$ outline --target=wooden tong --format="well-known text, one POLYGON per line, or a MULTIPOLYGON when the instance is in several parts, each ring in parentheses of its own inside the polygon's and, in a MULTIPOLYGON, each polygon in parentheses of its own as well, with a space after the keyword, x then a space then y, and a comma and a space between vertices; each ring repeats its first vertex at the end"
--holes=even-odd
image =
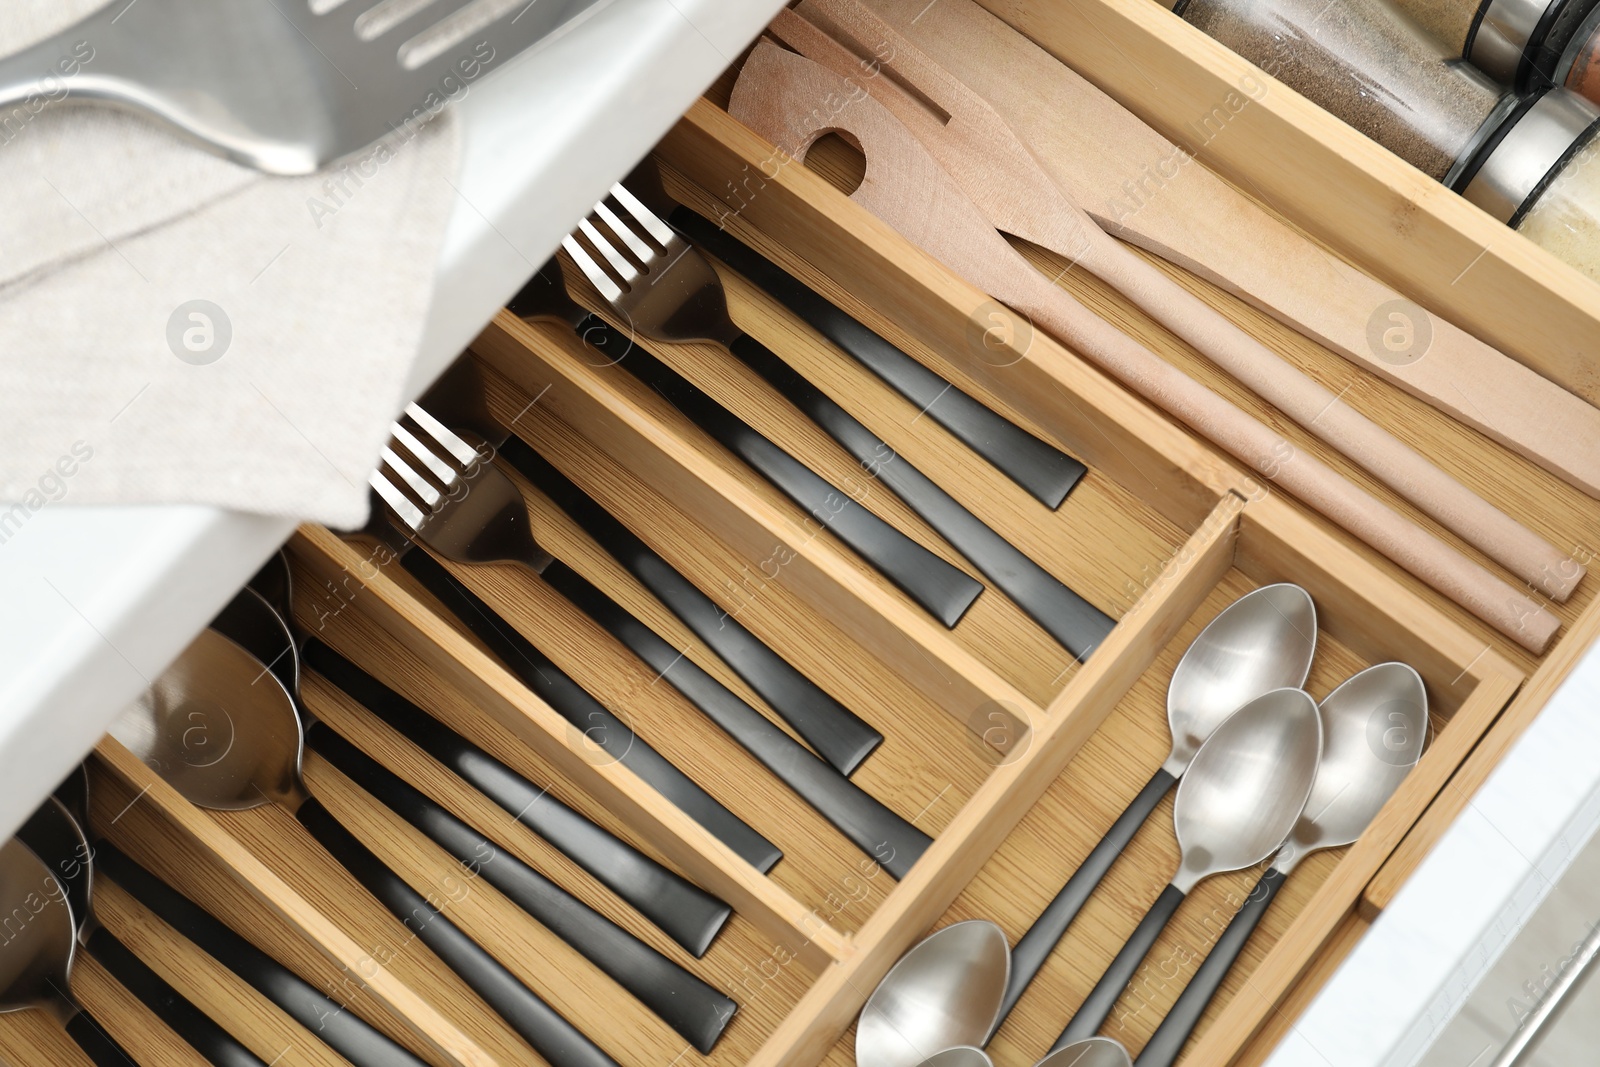
MULTIPOLYGON (((1535 601, 1388 507, 1310 455, 1290 449, 1275 432, 1110 325, 1036 271, 1003 239, 978 205, 877 95, 890 79, 874 78, 870 96, 839 74, 765 40, 750 55, 734 88, 730 113, 798 159, 821 134, 840 129, 854 136, 866 155, 867 175, 852 197, 970 282, 1011 306, 1142 395, 1268 477, 1524 647, 1541 652, 1559 627, 1559 621, 1535 601), (853 98, 848 108, 828 108, 823 101, 853 98)), ((1071 254, 1106 257, 1096 244, 1110 239, 1059 196, 1034 183, 996 182, 1003 195, 1027 188, 1041 203, 1022 198, 1007 207, 1024 226, 1028 213, 1062 215, 1062 221, 1036 222, 1031 228, 1071 254)), ((928 101, 950 117, 946 121, 900 86, 890 86, 923 111, 920 128, 967 126, 946 103, 928 101)), ((1543 579, 1542 566, 1548 561, 1559 578, 1561 559, 1520 559, 1529 542, 1519 535, 1496 547, 1543 579)), ((781 15, 778 30, 799 36, 810 31, 781 15)), ((1505 533, 1498 523, 1475 529, 1479 536, 1505 533)), ((853 69, 860 72, 860 60, 843 50, 853 69)), ((966 106, 957 95, 948 100, 957 109, 966 106)))

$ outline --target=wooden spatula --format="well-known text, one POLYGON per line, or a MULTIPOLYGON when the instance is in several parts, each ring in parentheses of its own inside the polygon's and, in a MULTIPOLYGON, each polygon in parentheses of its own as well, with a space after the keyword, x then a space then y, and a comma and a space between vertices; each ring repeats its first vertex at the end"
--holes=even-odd
MULTIPOLYGON (((1281 223, 1095 86, 972 0, 862 0, 944 70, 987 101, 1030 149, 1048 174, 1107 231, 1231 292, 1319 344, 1509 448, 1592 496, 1600 496, 1600 410, 1444 320, 1427 312, 1281 223), (1431 341, 1419 357, 1383 347, 1383 331, 1392 325, 1431 331, 1431 341)), ((1222 127, 1210 109, 1219 104, 1223 124, 1264 87, 1245 85, 1227 101, 1196 101, 1192 144, 1202 145, 1222 127)))
MULTIPOLYGON (((823 101, 851 98, 853 88, 839 75, 766 39, 749 56, 733 92, 730 113, 799 160, 820 134, 839 129, 853 136, 866 155, 866 177, 851 197, 974 285, 1009 305, 1129 387, 1306 502, 1414 575, 1531 651, 1542 651, 1559 627, 1559 620, 1534 601, 1306 453, 1291 448, 1268 427, 1132 340, 1033 269, 1004 239, 908 129, 870 95, 856 92, 848 108, 829 108, 823 101)), ((1063 358, 1055 349, 1035 347, 1020 358, 1037 361, 1063 358)))
POLYGON ((1563 553, 1280 357, 1101 229, 1051 179, 992 106, 937 65, 884 20, 854 0, 805 0, 798 10, 782 10, 768 31, 802 54, 846 78, 861 71, 863 62, 882 56, 883 75, 857 81, 909 129, 996 228, 1061 254, 1112 285, 1164 326, 1295 421, 1383 481, 1448 528, 1557 601, 1565 601, 1584 573, 1563 553))

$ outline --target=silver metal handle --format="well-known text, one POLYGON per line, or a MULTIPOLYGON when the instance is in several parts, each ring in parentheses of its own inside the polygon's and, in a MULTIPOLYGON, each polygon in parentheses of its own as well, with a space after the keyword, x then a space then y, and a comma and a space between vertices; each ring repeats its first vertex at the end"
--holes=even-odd
POLYGON ((1600 957, 1600 922, 1594 928, 1582 944, 1575 957, 1516 1030, 1489 1067, 1518 1067, 1528 1063, 1549 1026, 1560 1018, 1574 992, 1581 987, 1600 957))

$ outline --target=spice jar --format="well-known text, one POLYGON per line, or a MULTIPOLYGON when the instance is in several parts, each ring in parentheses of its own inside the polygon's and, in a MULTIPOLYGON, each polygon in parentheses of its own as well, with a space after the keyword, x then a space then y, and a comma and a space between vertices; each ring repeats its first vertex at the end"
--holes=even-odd
POLYGON ((1394 0, 1395 4, 1460 55, 1496 81, 1525 92, 1557 83, 1557 70, 1570 43, 1581 33, 1587 17, 1597 9, 1597 0, 1394 0))
POLYGON ((1177 0, 1169 6, 1184 19, 1436 179, 1453 185, 1468 161, 1516 106, 1516 97, 1447 49, 1436 37, 1385 0, 1177 0))
POLYGON ((1592 101, 1600 102, 1600 5, 1597 5, 1573 34, 1557 66, 1554 77, 1556 83, 1592 101))
POLYGON ((1566 262, 1600 282, 1600 142, 1594 135, 1600 127, 1600 106, 1560 88, 1530 98, 1485 147, 1464 176, 1463 196, 1566 262))

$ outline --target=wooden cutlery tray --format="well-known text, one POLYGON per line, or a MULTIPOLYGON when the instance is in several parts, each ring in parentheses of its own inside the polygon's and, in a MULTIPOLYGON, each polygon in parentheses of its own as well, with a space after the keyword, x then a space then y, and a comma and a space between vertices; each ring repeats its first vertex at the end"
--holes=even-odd
MULTIPOLYGON (((1186 645, 1227 603, 1260 584, 1293 580, 1315 598, 1321 634, 1308 688, 1318 698, 1359 668, 1393 658, 1412 664, 1427 682, 1434 733, 1424 758, 1355 846, 1313 856, 1289 880, 1190 1044, 1184 1064, 1257 1063, 1405 878, 1600 624, 1591 577, 1558 612, 1570 628, 1543 660, 1529 656, 1190 435, 1040 333, 989 334, 994 305, 840 194, 854 167, 848 146, 824 141, 805 164, 787 161, 724 113, 725 77, 656 150, 669 193, 713 218, 953 383, 1087 463, 1090 474, 1052 513, 744 280, 724 271, 733 317, 975 512, 1119 623, 1088 662, 1080 666, 992 586, 952 631, 939 624, 638 380, 583 346, 568 327, 501 314, 474 344, 497 417, 782 655, 886 737, 853 779, 936 840, 898 883, 567 601, 515 565, 449 569, 619 717, 786 854, 762 875, 668 804, 526 688, 374 543, 306 527, 289 544, 302 626, 556 796, 732 904, 736 915, 703 959, 694 960, 573 864, 381 721, 314 677, 304 696, 317 717, 483 832, 738 1001, 740 1009, 714 1053, 702 1057, 615 984, 312 753, 305 762, 312 793, 410 880, 625 1067, 709 1063, 791 1067, 851 1064, 853 1018, 887 968, 930 929, 968 917, 993 918, 1014 943, 1166 755, 1165 687, 1186 645)), ((225 814, 195 809, 110 739, 94 760, 94 829, 302 975, 438 1067, 539 1062, 525 1045, 277 807, 225 814)), ((1555 542, 1582 554, 1600 523, 1599 504, 1186 274, 1184 283, 1355 404, 1555 542)), ((1024 1067, 1042 1054, 1177 865, 1168 800, 1137 836, 992 1045, 997 1064, 1024 1067)), ((1139 82, 1116 58, 1121 50, 1183 66, 1225 63, 1149 0, 988 4, 1156 123, 1180 111, 1185 80, 1139 82)), ((744 366, 709 344, 647 347, 830 481, 948 560, 967 566, 941 538, 744 366)), ((337 1064, 338 1058, 112 887, 100 896, 105 923, 270 1063, 337 1064)), ((1106 1030, 1137 1053, 1257 876, 1254 870, 1205 881, 1184 905, 1106 1030)), ((756 707, 766 706, 631 576, 520 477, 542 543, 756 707)), ((1308 449, 1456 544, 1452 538, 1228 381, 1093 280, 1068 270, 1059 282, 1154 348, 1280 429, 1287 449, 1308 449)), ((145 1064, 184 1063, 158 1022, 91 969, 83 993, 145 1064)), ((43 1020, 11 1016, 0 1029, 0 1053, 22 1062, 78 1063, 43 1020)), ((1388 257, 1380 274, 1404 290, 1435 296, 1432 242, 1414 264, 1388 257)), ((1290 151, 1327 129, 1281 130, 1266 109, 1248 119, 1290 151)), ((1461 214, 1411 190, 1429 235, 1461 214)), ((1514 290, 1559 304, 1561 288, 1531 269, 1514 290)))

